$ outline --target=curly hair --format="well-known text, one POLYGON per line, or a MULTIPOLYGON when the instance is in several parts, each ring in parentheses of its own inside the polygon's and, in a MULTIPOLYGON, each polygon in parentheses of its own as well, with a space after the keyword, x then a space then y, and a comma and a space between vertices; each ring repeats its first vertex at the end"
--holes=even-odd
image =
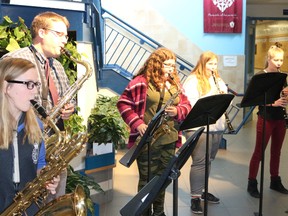
MULTIPOLYGON (((165 75, 162 69, 163 67, 163 63, 167 60, 174 59, 176 62, 176 55, 170 50, 166 48, 162 47, 157 49, 148 57, 148 58, 135 76, 144 75, 144 76, 147 80, 147 82, 149 82, 153 83, 158 91, 160 90, 162 85, 165 81, 164 76, 165 75)), ((179 79, 177 75, 177 71, 175 67, 173 74, 174 78, 174 81, 179 83, 179 79)), ((174 83, 169 77, 168 81, 173 85, 174 85, 174 83)))

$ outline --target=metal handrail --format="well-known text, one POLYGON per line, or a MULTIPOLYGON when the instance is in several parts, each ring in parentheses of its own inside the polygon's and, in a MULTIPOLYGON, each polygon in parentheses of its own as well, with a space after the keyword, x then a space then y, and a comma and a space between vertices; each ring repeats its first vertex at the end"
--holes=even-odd
MULTIPOLYGON (((102 8, 102 16, 104 21, 105 53, 105 63, 103 68, 112 69, 119 73, 128 79, 131 79, 133 76, 140 68, 151 53, 156 49, 164 46, 143 33, 139 31, 108 11, 102 8)), ((177 58, 176 66, 178 71, 181 82, 183 82, 194 67, 195 66, 180 56, 176 54, 177 58)))
MULTIPOLYGON (((234 132, 230 133, 229 132, 226 127, 224 134, 227 134, 236 135, 245 124, 249 118, 251 114, 252 114, 255 107, 256 106, 251 106, 248 112, 246 113, 245 114, 240 123, 237 127, 234 132)), ((236 105, 231 104, 227 112, 228 114, 228 115, 235 110, 236 110, 230 119, 231 124, 232 123, 236 117, 241 108, 240 104, 236 104, 236 105)), ((228 86, 228 91, 237 97, 242 97, 245 95, 242 93, 238 93, 230 88, 228 86)))

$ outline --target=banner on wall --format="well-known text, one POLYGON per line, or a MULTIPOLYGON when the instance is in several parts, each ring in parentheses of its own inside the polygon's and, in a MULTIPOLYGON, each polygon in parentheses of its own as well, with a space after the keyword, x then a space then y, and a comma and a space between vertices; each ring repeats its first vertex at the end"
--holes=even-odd
POLYGON ((207 33, 241 33, 242 31, 242 0, 204 0, 204 32, 207 33))

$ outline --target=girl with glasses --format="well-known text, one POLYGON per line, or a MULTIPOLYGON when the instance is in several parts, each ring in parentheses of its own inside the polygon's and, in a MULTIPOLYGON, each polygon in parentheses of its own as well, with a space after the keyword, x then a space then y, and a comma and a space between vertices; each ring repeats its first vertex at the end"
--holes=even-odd
MULTIPOLYGON (((155 132, 154 140, 151 146, 151 175, 149 180, 147 171, 149 161, 147 160, 148 154, 147 147, 141 152, 137 160, 139 175, 138 192, 147 184, 147 182, 155 176, 160 176, 164 171, 175 152, 175 147, 182 143, 177 129, 178 123, 184 120, 191 109, 190 104, 186 97, 183 93, 180 84, 175 65, 176 63, 176 57, 174 53, 166 48, 159 48, 151 54, 137 74, 129 83, 122 94, 117 104, 118 109, 123 119, 130 126, 130 135, 128 145, 130 149, 136 142, 137 137, 143 136, 148 126, 149 122, 159 110, 175 93, 179 93, 173 102, 165 110, 168 119, 159 127, 163 126, 163 131, 159 133, 155 132)), ((165 191, 162 191, 157 197, 152 205, 153 216, 165 216, 164 207, 165 191)), ((142 215, 151 215, 151 212, 146 212, 142 215)))
MULTIPOLYGON (((26 184, 34 179, 40 171, 46 165, 45 156, 45 146, 42 139, 41 122, 37 118, 33 110, 30 102, 38 93, 38 76, 34 64, 27 60, 19 58, 6 58, 0 61, 0 146, 0 213, 4 211, 12 202, 17 192, 22 190, 26 184)), ((55 195, 59 180, 59 176, 47 184, 46 189, 55 195)), ((33 204, 27 210, 27 215, 34 215, 37 211, 37 207, 33 204)))

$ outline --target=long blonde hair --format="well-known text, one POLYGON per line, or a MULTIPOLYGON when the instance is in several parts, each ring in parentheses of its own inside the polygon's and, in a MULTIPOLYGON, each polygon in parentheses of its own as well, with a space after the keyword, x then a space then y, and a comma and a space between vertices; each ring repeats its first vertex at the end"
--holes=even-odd
MULTIPOLYGON (((13 131, 15 128, 13 127, 15 120, 9 110, 10 108, 8 101, 8 97, 4 90, 5 86, 4 81, 11 80, 15 79, 22 74, 24 74, 28 70, 36 66, 29 61, 21 58, 16 58, 6 57, 0 61, 0 149, 8 149, 12 141, 13 137, 13 131)), ((40 143, 42 139, 42 133, 38 123, 36 116, 31 106, 31 108, 26 112, 26 116, 24 121, 25 125, 25 135, 24 140, 27 136, 29 143, 33 144, 36 143, 40 143)), ((9 83, 5 87, 8 88, 9 83)))
MULTIPOLYGON (((192 71, 191 74, 195 74, 198 81, 197 88, 201 96, 207 94, 211 89, 211 87, 209 81, 210 73, 209 75, 206 71, 206 63, 211 60, 213 59, 217 59, 218 62, 218 56, 212 52, 210 51, 206 51, 201 54, 199 59, 195 67, 192 71)), ((216 69, 217 70, 213 71, 216 77, 219 77, 218 70, 216 69)))

